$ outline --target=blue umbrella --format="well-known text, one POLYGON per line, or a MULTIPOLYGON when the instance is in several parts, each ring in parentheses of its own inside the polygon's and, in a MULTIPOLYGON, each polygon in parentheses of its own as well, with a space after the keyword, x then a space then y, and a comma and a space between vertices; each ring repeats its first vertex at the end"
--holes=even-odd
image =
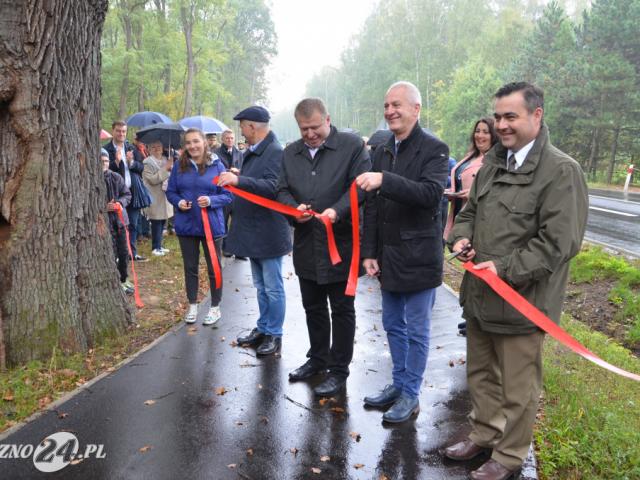
POLYGON ((158 112, 146 111, 134 113, 126 119, 126 124, 131 127, 138 127, 143 128, 155 124, 159 124, 172 123, 173 121, 167 116, 158 112))
POLYGON ((217 134, 229 129, 228 127, 221 121, 211 117, 204 116, 199 115, 199 116, 185 117, 178 122, 185 128, 197 128, 208 134, 213 133, 217 134))

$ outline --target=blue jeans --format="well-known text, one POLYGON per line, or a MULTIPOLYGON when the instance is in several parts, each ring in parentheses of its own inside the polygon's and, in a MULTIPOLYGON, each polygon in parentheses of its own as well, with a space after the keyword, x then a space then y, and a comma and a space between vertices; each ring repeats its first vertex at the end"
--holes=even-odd
POLYGON ((387 334, 389 346, 393 364, 393 385, 407 395, 413 398, 417 398, 420 392, 420 388, 427 362, 429 346, 431 316, 436 294, 436 288, 407 293, 396 293, 382 290, 382 310, 383 326, 387 334))
POLYGON ((272 258, 250 259, 253 283, 257 291, 258 306, 260 315, 257 321, 257 328, 261 333, 278 337, 282 336, 283 332, 282 328, 285 316, 286 300, 284 289, 284 284, 281 272, 282 268, 282 257, 274 257, 272 258))
POLYGON ((157 250, 162 248, 163 233, 165 222, 165 220, 150 220, 151 224, 152 244, 152 249, 157 250))
POLYGON ((130 244, 133 256, 134 258, 137 254, 136 244, 138 233, 138 225, 141 209, 137 208, 127 207, 127 212, 129 220, 128 231, 129 229, 129 236, 130 244))

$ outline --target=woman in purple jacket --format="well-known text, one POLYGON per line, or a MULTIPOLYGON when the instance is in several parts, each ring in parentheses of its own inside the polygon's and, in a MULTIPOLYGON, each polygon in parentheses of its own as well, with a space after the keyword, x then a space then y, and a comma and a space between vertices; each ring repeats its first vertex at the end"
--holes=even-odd
POLYGON ((179 160, 173 167, 166 193, 167 199, 175 208, 174 227, 178 237, 184 265, 186 291, 189 303, 189 309, 185 317, 185 323, 195 323, 197 314, 198 272, 200 245, 204 247, 211 293, 211 306, 203 322, 204 325, 212 325, 220 320, 221 314, 219 305, 222 297, 222 288, 216 290, 213 266, 207 247, 201 211, 205 207, 215 242, 216 253, 219 260, 222 240, 226 233, 226 227, 224 223, 223 207, 231 203, 232 195, 227 191, 215 185, 212 180, 226 170, 224 166, 217 156, 209 151, 205 135, 200 129, 187 129, 184 138, 184 148, 179 160))

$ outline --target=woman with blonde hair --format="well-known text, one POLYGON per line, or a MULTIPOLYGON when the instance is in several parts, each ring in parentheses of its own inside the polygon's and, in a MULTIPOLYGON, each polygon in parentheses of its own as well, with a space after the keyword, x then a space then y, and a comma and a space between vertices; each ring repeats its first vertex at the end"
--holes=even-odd
POLYGON ((168 186, 168 181, 174 162, 163 155, 163 146, 161 141, 155 141, 148 144, 150 155, 143 160, 144 169, 142 175, 144 183, 153 198, 153 202, 146 210, 146 216, 151 221, 152 254, 156 256, 162 256, 170 252, 162 246, 164 226, 167 220, 173 216, 173 207, 167 200, 165 192, 168 186))
POLYGON ((186 289, 189 305, 189 309, 185 317, 185 323, 195 323, 197 314, 198 272, 200 249, 201 244, 204 249, 207 266, 211 297, 211 306, 203 322, 204 325, 213 325, 220 320, 221 314, 219 305, 222 297, 222 288, 215 289, 215 276, 211 257, 207 248, 201 209, 205 209, 215 243, 216 254, 219 262, 222 239, 226 234, 226 227, 224 223, 223 207, 231 203, 233 197, 229 192, 213 183, 214 178, 226 170, 221 160, 209 150, 204 132, 198 129, 191 128, 186 131, 184 137, 184 147, 178 162, 174 164, 169 180, 166 196, 175 209, 174 225, 183 258, 186 289))

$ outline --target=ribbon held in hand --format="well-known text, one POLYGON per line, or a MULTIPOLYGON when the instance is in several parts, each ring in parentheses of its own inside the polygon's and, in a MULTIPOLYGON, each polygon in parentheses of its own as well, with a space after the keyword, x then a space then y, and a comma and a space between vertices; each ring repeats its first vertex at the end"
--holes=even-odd
POLYGON ((134 295, 136 306, 143 309, 144 305, 139 294, 138 282, 134 264, 135 262, 131 247, 128 228, 125 223, 121 204, 117 202, 114 202, 115 210, 122 224, 125 231, 127 247, 129 255, 131 259, 131 265, 132 273, 134 281, 134 295))
POLYGON ((586 359, 608 370, 636 381, 640 381, 640 375, 629 372, 608 363, 590 351, 563 329, 545 315, 494 273, 488 269, 473 269, 474 265, 471 261, 463 263, 463 266, 467 272, 481 279, 491 287, 495 292, 515 309, 536 325, 561 343, 586 359))
MULTIPOLYGON (((230 185, 222 187, 229 191, 235 195, 253 203, 274 211, 297 218, 301 218, 306 214, 310 214, 323 223, 326 230, 329 255, 333 266, 342 261, 338 251, 332 226, 331 220, 326 216, 312 210, 302 211, 290 206, 275 201, 240 189, 230 185)), ((352 233, 353 249, 346 289, 345 294, 351 296, 355 296, 358 275, 360 255, 359 222, 359 209, 357 191, 357 187, 354 180, 350 187, 350 202, 352 222, 352 233)), ((218 176, 212 181, 216 186, 218 182, 218 176)))
POLYGON ((207 207, 202 207, 201 211, 203 226, 205 233, 207 247, 209 251, 210 257, 213 267, 215 278, 215 288, 220 289, 222 285, 222 275, 219 260, 216 251, 207 211, 207 207))

